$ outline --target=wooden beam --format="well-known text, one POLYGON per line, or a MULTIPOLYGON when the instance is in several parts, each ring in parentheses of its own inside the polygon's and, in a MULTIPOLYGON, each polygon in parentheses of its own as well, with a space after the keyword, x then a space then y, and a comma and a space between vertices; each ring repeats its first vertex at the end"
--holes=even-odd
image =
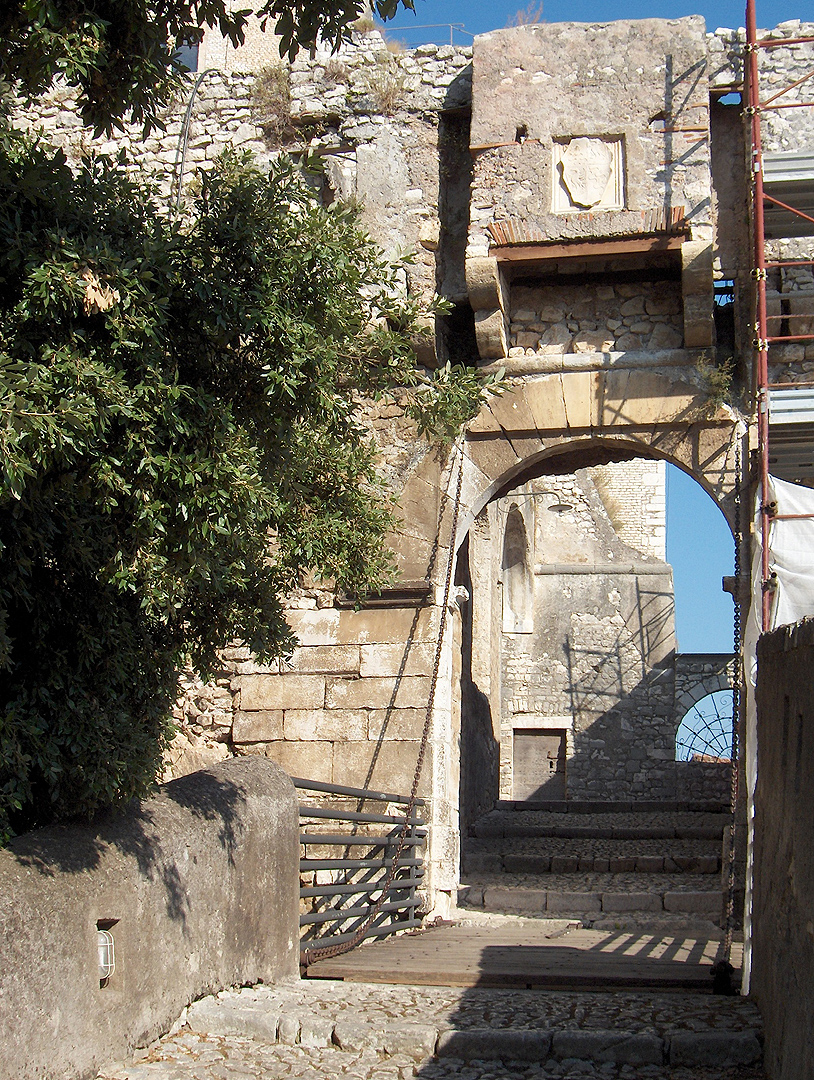
POLYGON ((685 241, 687 236, 664 235, 621 239, 578 241, 547 244, 524 244, 490 247, 490 254, 502 262, 526 262, 572 258, 601 257, 610 255, 633 254, 678 250, 685 241))

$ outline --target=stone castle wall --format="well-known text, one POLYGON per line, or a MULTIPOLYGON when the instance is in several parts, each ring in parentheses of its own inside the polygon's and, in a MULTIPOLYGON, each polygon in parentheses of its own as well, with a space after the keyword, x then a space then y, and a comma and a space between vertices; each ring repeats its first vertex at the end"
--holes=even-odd
MULTIPOLYGON (((170 768, 179 773, 226 755, 265 754, 295 775, 403 791, 412 778, 440 615, 439 591, 450 543, 448 501, 459 454, 464 474, 460 522, 458 584, 471 593, 450 606, 422 791, 431 796, 430 888, 450 892, 456 883, 459 789, 508 790, 506 743, 517 715, 567 716, 573 792, 589 798, 704 790, 677 777, 671 742, 677 724, 671 662, 672 588, 664 554, 663 464, 632 465, 615 459, 649 454, 679 463, 705 484, 731 518, 736 414, 708 401, 696 363, 714 361, 713 281, 742 256, 718 210, 744 205, 743 190, 715 191, 709 94, 738 82, 739 35, 725 30, 706 36, 700 19, 586 26, 568 24, 486 34, 472 50, 428 45, 407 53, 391 53, 378 34, 359 35, 336 55, 318 52, 281 66, 273 40, 262 58, 254 40, 250 72, 224 51, 225 72, 204 74, 192 108, 186 161, 175 167, 188 93, 167 113, 167 130, 142 141, 139 130, 107 142, 86 139, 62 91, 20 118, 62 143, 73 160, 88 149, 133 152, 132 169, 152 173, 167 204, 212 165, 221 148, 251 149, 264 164, 282 149, 317 153, 325 162, 324 198, 357 199, 364 224, 386 251, 413 253, 405 284, 416 295, 444 294, 457 308, 435 328, 436 357, 507 366, 507 391, 483 409, 454 454, 443 456, 417 437, 398 403, 369 407, 366 416, 388 480, 401 497, 403 524, 392 541, 402 578, 429 582, 426 603, 419 609, 393 595, 383 608, 350 610, 312 581, 287 602, 300 646, 287 664, 263 667, 238 645, 224 652, 222 672, 208 687, 190 677, 177 711, 179 730, 170 768), (521 617, 541 630, 532 649, 521 630, 505 630, 502 599, 504 524, 496 506, 514 489, 529 491, 547 486, 573 515, 547 514, 557 531, 522 512, 535 552, 529 567, 531 606, 521 617), (599 160, 609 179, 594 208, 586 209, 565 165, 599 160), (477 713, 478 768, 495 768, 481 783, 459 777, 460 739, 477 713), (544 461, 560 453, 588 458, 549 468, 544 461), (491 252, 502 245, 513 256, 500 263, 491 252), (684 221, 679 236, 665 207, 684 221), (428 566, 438 530, 439 560, 428 566), (620 65, 633 76, 620 86, 620 65)), ((218 63, 216 43, 203 42, 200 66, 218 63)), ((726 118, 726 150, 737 144, 735 126, 726 118)))

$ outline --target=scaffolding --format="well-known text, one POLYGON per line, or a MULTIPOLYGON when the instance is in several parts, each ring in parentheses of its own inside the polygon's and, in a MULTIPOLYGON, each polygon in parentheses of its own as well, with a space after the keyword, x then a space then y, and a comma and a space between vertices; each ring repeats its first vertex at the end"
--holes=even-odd
MULTIPOLYGON (((761 60, 770 50, 814 43, 814 37, 758 37, 754 0, 747 0, 746 14, 747 30, 745 76, 751 143, 752 219, 754 234, 752 273, 756 281, 755 351, 761 520, 762 630, 770 629, 775 580, 771 570, 769 538, 772 523, 789 515, 778 514, 770 493, 770 472, 797 481, 814 477, 814 380, 770 377, 770 347, 814 342, 814 285, 808 294, 791 294, 783 301, 769 304, 767 294, 770 276, 814 269, 814 258, 767 259, 767 241, 814 236, 814 147, 774 153, 763 150, 762 122, 766 114, 785 110, 814 109, 814 66, 779 89, 774 85, 765 97, 761 87, 761 60)), ((771 364, 794 363, 776 349, 771 364)))

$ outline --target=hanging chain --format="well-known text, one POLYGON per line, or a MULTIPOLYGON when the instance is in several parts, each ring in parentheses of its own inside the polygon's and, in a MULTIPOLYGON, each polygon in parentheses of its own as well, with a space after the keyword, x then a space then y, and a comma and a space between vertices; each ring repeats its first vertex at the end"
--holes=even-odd
POLYGON ((727 890, 725 931, 723 947, 725 961, 731 962, 731 957, 735 920, 736 856, 736 842, 739 776, 739 723, 741 707, 741 691, 743 675, 741 617, 741 550, 742 546, 741 459, 741 433, 736 427, 735 456, 735 479, 733 504, 734 514, 734 567, 735 587, 733 627, 732 732, 730 791, 730 815, 727 856, 727 890))
MULTIPOLYGON (((304 950, 301 961, 306 967, 319 960, 332 958, 346 953, 359 945, 378 916, 392 886, 399 868, 399 864, 411 827, 430 730, 443 647, 455 559, 455 541, 458 522, 464 465, 463 445, 461 447, 458 474, 453 504, 448 556, 440 616, 440 621, 424 722, 410 795, 396 850, 379 896, 366 919, 349 940, 331 945, 318 946, 304 950)), ((440 535, 448 498, 445 492, 439 511, 438 536, 440 535)), ((451 474, 454 467, 453 459, 451 474)))

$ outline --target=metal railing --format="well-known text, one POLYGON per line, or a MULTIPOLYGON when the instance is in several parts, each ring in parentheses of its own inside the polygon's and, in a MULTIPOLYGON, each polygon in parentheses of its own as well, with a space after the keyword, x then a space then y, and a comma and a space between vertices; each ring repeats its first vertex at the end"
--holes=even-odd
MULTIPOLYGON (((314 802, 300 805, 300 904, 301 952, 319 945, 335 945, 352 939, 379 899, 405 826, 405 818, 396 811, 410 802, 408 796, 293 778, 294 787, 310 794, 314 802), (397 812, 373 812, 362 809, 369 802, 384 804, 397 812), (337 832, 320 832, 328 821, 337 823, 337 832)), ((416 913, 422 902, 417 890, 424 876, 423 847, 426 836, 425 821, 415 813, 406 822, 407 831, 391 888, 364 937, 382 937, 401 930, 421 928, 421 917, 416 913)), ((424 800, 416 799, 416 807, 424 807, 424 800)))

